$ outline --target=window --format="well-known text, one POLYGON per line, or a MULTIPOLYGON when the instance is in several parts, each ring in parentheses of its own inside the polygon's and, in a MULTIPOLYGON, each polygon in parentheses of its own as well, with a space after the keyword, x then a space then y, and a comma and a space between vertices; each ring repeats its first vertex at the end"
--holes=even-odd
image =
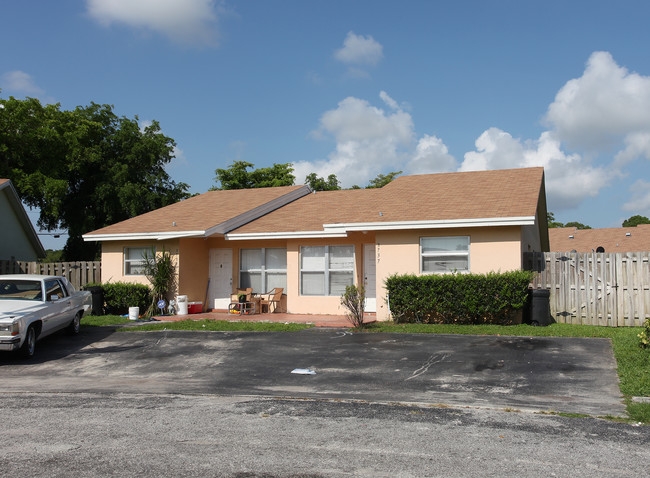
POLYGON ((301 295, 327 296, 341 296, 345 291, 346 286, 353 285, 354 281, 354 246, 301 246, 300 270, 301 276, 301 295))
POLYGON ((57 280, 45 280, 46 298, 47 301, 52 301, 54 297, 58 298, 56 300, 66 297, 66 295, 59 281, 57 280))
POLYGON ((469 272, 469 247, 470 243, 469 236, 460 236, 458 237, 421 237, 420 242, 421 268, 421 273, 469 272))
POLYGON ((144 258, 146 253, 151 254, 152 250, 151 248, 143 247, 126 247, 124 254, 124 275, 143 275, 145 259, 144 258))
POLYGON ((255 293, 263 293, 269 291, 274 288, 283 288, 286 293, 287 288, 286 273, 287 266, 286 257, 286 248, 261 248, 256 249, 240 249, 240 288, 245 288, 252 287, 255 293))

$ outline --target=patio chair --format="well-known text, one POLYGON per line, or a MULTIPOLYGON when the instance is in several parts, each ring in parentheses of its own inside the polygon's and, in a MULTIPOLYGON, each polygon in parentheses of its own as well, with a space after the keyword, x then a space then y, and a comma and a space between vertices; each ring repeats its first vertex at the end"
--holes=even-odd
POLYGON ((245 301, 250 303, 253 291, 253 288, 247 288, 245 289, 239 288, 235 290, 235 291, 231 296, 231 303, 238 303, 239 301, 239 295, 241 294, 245 294, 246 296, 245 301))
POLYGON ((261 301, 260 302, 260 308, 263 314, 265 305, 268 313, 272 312, 271 311, 271 306, 273 306, 273 313, 281 306, 281 301, 283 293, 283 288, 275 288, 270 291, 264 294, 260 294, 261 301))

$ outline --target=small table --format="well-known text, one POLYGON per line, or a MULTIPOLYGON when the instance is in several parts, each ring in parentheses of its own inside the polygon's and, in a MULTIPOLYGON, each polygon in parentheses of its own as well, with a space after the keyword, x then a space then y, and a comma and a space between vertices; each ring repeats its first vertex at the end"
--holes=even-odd
POLYGON ((244 315, 249 315, 256 314, 258 309, 257 305, 257 301, 248 302, 234 303, 229 304, 229 313, 244 315))

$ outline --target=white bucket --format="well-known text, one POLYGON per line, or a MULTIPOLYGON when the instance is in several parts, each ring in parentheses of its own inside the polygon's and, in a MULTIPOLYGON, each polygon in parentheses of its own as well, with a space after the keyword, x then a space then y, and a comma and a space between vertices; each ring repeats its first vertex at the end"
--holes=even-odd
POLYGON ((185 295, 180 295, 178 296, 177 297, 177 308, 178 306, 177 313, 179 315, 188 315, 188 297, 185 295))
POLYGON ((139 307, 129 307, 129 320, 138 320, 139 316, 139 307))

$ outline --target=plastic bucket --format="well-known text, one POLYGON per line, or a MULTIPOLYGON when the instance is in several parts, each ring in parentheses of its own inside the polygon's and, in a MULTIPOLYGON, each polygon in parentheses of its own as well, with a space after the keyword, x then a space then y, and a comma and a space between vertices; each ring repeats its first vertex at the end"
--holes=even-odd
POLYGON ((188 297, 185 295, 180 295, 178 296, 177 297, 177 305, 178 309, 177 314, 180 315, 188 315, 188 297))
POLYGON ((138 320, 139 316, 139 307, 129 307, 129 319, 132 320, 138 320))

